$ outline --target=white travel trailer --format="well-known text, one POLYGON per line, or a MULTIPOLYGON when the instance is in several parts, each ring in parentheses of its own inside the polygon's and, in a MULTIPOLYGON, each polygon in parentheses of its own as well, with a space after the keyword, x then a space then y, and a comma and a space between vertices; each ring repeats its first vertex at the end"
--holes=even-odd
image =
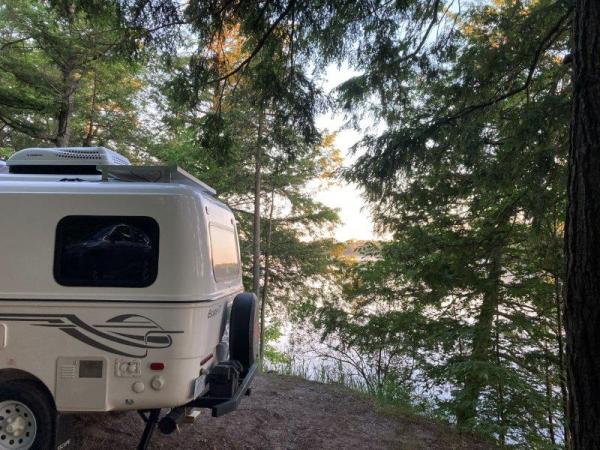
POLYGON ((8 170, 0 171, 0 449, 64 448, 70 441, 56 442, 58 419, 66 413, 138 410, 147 424, 138 447, 145 449, 157 423, 160 430, 169 434, 193 408, 211 408, 214 417, 234 410, 249 389, 257 367, 256 297, 243 292, 236 222, 229 208, 214 198, 215 191, 179 168, 159 166, 132 166, 127 159, 109 149, 101 148, 29 148, 16 153, 6 163, 8 170), (161 408, 172 409, 162 419, 161 408))

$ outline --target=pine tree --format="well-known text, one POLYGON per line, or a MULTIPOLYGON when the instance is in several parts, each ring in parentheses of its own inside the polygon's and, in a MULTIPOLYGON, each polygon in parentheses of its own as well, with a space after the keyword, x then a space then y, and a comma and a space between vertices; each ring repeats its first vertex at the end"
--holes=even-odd
POLYGON ((131 58, 138 53, 135 32, 125 26, 117 2, 106 2, 101 5, 91 5, 87 2, 65 1, 38 3, 25 0, 9 0, 0 10, 0 101, 0 121, 3 125, 3 145, 15 148, 26 145, 53 144, 59 146, 90 144, 96 141, 107 141, 120 138, 119 132, 132 128, 135 115, 132 99, 141 86, 135 77, 140 68, 131 58))
POLYGON ((566 233, 567 273, 567 307, 566 312, 569 361, 569 375, 572 442, 575 449, 588 449, 600 446, 600 427, 598 423, 600 407, 595 400, 599 397, 597 380, 600 373, 600 354, 594 342, 598 342, 598 320, 599 316, 598 291, 600 287, 600 276, 597 269, 598 259, 598 210, 599 195, 597 182, 600 166, 600 139, 599 128, 600 112, 598 75, 600 68, 600 7, 596 1, 577 1, 574 24, 573 73, 573 98, 569 163, 569 200, 566 233))
MULTIPOLYGON (((364 153, 348 176, 365 187, 379 226, 394 233, 394 242, 383 247, 381 263, 368 264, 386 269, 366 272, 370 278, 369 302, 385 303, 395 296, 399 312, 424 315, 416 324, 429 330, 430 338, 416 343, 432 362, 420 363, 430 379, 443 385, 451 382, 455 389, 448 410, 462 427, 477 427, 504 442, 558 442, 567 440, 561 422, 565 417, 563 376, 561 315, 562 299, 555 294, 562 284, 560 235, 562 231, 561 210, 563 206, 569 85, 568 70, 557 55, 566 50, 572 7, 543 1, 532 4, 501 2, 464 12, 457 26, 423 49, 423 54, 404 65, 381 58, 380 46, 361 58, 368 59, 367 71, 341 86, 341 99, 350 110, 365 109, 386 120, 387 129, 378 136, 367 136, 359 146, 364 153), (547 256, 540 250, 545 247, 556 252, 547 256)), ((379 44, 396 46, 391 53, 402 52, 402 40, 379 44)), ((419 330, 408 328, 397 332, 412 335, 419 330)))
MULTIPOLYGON (((167 77, 161 91, 169 93, 163 100, 173 112, 163 117, 167 132, 163 128, 150 152, 162 159, 175 161, 215 187, 235 210, 240 225, 244 265, 250 278, 246 277, 247 286, 257 293, 261 302, 261 335, 265 336, 268 307, 274 312, 307 292, 306 279, 319 274, 330 261, 330 242, 324 238, 307 241, 310 232, 337 221, 337 213, 311 199, 310 193, 304 191, 308 182, 319 178, 332 170, 329 163, 337 160, 330 139, 323 138, 314 125, 314 118, 321 96, 299 66, 289 67, 289 46, 276 40, 264 46, 261 53, 240 73, 221 79, 217 83, 195 84, 199 61, 194 57, 170 62, 178 67, 175 77, 167 77)), ((233 25, 221 33, 203 57, 213 77, 229 73, 247 57, 239 27, 233 25)), ((263 341, 261 355, 266 351, 263 341)))

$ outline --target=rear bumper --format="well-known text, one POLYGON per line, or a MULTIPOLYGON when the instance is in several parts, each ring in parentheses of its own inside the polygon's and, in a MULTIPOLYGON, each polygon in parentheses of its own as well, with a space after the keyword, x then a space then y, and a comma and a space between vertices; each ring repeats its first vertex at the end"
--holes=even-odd
POLYGON ((211 409, 213 417, 218 417, 231 412, 237 409, 242 399, 246 395, 250 395, 250 387, 257 371, 257 365, 253 364, 248 370, 245 376, 240 381, 233 395, 227 398, 217 397, 213 397, 208 393, 197 398, 182 406, 174 408, 158 422, 159 430, 164 434, 170 434, 176 430, 179 424, 183 419, 188 408, 206 408, 211 409))
POLYGON ((241 379, 238 387, 234 395, 230 398, 226 398, 212 397, 207 394, 199 397, 186 405, 187 407, 198 408, 207 408, 211 409, 213 417, 218 417, 233 411, 237 409, 244 395, 250 395, 250 386, 255 377, 257 370, 257 365, 253 364, 248 370, 245 376, 241 379))

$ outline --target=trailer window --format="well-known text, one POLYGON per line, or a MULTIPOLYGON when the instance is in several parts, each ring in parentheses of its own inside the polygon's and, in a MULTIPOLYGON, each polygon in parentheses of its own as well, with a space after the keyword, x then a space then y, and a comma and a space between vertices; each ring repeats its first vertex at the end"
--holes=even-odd
POLYGON ((100 287, 147 287, 155 281, 158 272, 159 228, 157 221, 149 217, 133 216, 67 216, 58 223, 56 231, 54 270, 54 277, 58 283, 65 286, 100 287))
POLYGON ((210 224, 210 238, 212 257, 214 275, 217 282, 230 280, 239 276, 240 272, 240 267, 238 246, 236 234, 234 229, 214 224, 210 224))

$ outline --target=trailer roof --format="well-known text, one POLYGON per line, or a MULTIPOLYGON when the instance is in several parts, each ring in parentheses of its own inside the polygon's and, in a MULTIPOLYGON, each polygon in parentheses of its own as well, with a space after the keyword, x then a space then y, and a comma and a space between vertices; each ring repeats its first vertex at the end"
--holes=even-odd
POLYGON ((155 184, 183 184, 197 189, 212 196, 216 194, 216 190, 198 179, 181 168, 174 165, 166 166, 97 165, 96 169, 99 174, 41 174, 9 173, 0 166, 0 182, 27 182, 34 183, 60 181, 100 182, 109 183, 113 182, 155 184))
POLYGON ((216 191, 184 170, 174 165, 159 165, 133 166, 127 158, 112 150, 104 147, 72 147, 40 148, 25 148, 13 154, 7 161, 0 164, 0 174, 6 173, 7 167, 10 175, 2 176, 0 181, 38 182, 59 181, 79 181, 102 182, 116 181, 129 182, 186 184, 211 195, 215 195, 216 191))
POLYGON ((97 170, 102 174, 102 181, 107 181, 111 179, 122 181, 148 182, 165 183, 178 183, 192 185, 212 195, 216 195, 216 190, 179 167, 174 165, 166 166, 138 166, 116 165, 105 165, 101 166, 97 166, 97 170))

